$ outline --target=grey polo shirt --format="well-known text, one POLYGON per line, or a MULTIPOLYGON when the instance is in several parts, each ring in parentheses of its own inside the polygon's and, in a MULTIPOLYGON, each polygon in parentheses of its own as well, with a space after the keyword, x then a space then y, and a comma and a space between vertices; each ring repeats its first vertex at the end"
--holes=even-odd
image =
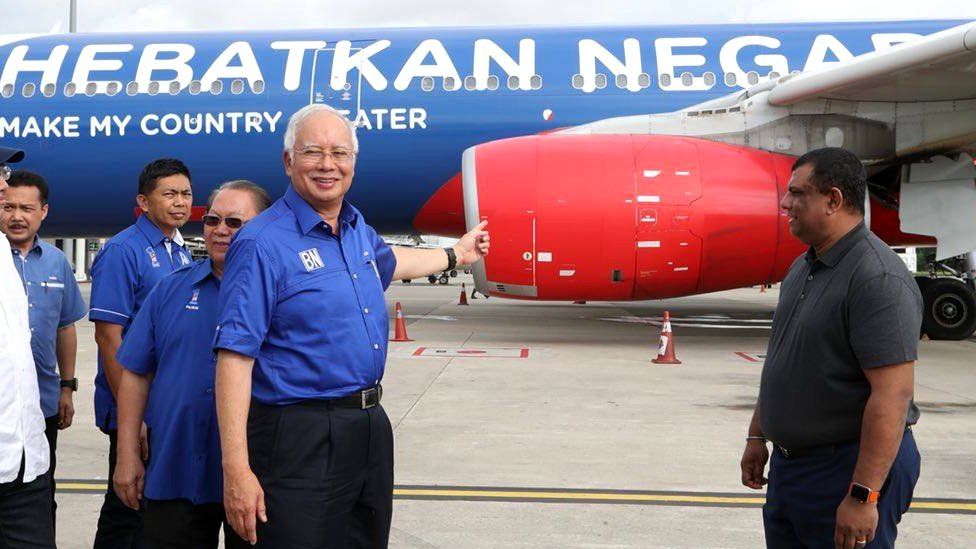
MULTIPOLYGON (((759 401, 761 430, 767 438, 791 450, 796 450, 851 441, 859 438, 863 412, 870 393, 870 385, 863 370, 916 360, 922 317, 922 298, 914 278, 897 255, 861 223, 818 258, 812 248, 794 262, 782 284, 761 379, 759 401)), ((920 412, 912 401, 908 416, 908 425, 916 423, 920 412)))

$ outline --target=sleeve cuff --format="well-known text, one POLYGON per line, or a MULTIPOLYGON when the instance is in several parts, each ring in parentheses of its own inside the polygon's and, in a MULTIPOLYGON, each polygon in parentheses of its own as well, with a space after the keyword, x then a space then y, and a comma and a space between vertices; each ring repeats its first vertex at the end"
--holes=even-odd
POLYGON ((230 335, 221 332, 218 336, 214 343, 213 348, 215 354, 221 350, 229 350, 254 359, 257 358, 260 350, 261 342, 257 342, 250 338, 230 335))
POLYGON ((129 316, 112 310, 97 308, 92 308, 89 313, 89 319, 92 321, 102 321, 120 325, 123 326, 127 326, 131 320, 129 316))

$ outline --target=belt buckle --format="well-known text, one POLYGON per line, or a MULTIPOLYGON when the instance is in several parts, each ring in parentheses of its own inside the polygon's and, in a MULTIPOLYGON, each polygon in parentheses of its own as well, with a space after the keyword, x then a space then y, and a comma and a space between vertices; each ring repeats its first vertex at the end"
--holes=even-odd
POLYGON ((377 406, 377 388, 375 387, 361 391, 361 409, 368 409, 377 406))

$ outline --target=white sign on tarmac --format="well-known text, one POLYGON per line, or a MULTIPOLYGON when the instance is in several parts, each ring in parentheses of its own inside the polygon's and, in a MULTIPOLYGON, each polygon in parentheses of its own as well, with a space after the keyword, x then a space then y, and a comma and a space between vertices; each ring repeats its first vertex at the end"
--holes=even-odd
POLYGON ((528 358, 530 349, 526 348, 452 348, 418 347, 413 354, 414 357, 470 358, 512 358, 523 359, 528 358))

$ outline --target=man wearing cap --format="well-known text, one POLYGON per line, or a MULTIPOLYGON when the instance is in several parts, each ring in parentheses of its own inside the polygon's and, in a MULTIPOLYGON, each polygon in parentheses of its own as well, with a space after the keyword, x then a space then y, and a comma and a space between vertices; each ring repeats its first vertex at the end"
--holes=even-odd
MULTIPOLYGON (((116 397, 122 369, 115 356, 131 322, 147 295, 164 276, 191 262, 191 255, 185 247, 179 230, 191 217, 192 193, 189 169, 177 159, 158 159, 146 165, 139 177, 137 200, 141 213, 135 223, 110 239, 96 257, 92 267, 91 309, 88 317, 95 323, 95 337, 98 348, 98 371, 95 381, 95 403, 96 425, 109 436, 109 479, 114 476, 117 448, 116 397)), ((99 518, 94 549, 114 549, 139 546, 141 515, 121 502, 110 486, 106 492, 99 518)), ((143 458, 148 457, 148 447, 143 445, 143 458)))
MULTIPOLYGON (((14 266, 10 244, 5 234, 0 234, 0 350, 0 374, 5 390, 0 390, 0 539, 7 548, 55 548, 53 521, 40 519, 50 515, 52 487, 47 473, 50 458, 32 350, 27 298, 20 278, 14 266)), ((25 154, 21 151, 0 146, 0 205, 5 205, 7 182, 11 174, 8 164, 19 162, 25 154)))
POLYGON ((758 490, 768 481, 762 476, 769 454, 765 443, 772 442, 773 450, 763 513, 767 547, 893 548, 899 520, 909 506, 920 471, 920 457, 910 427, 916 423, 920 414, 913 402, 914 370, 922 316, 922 300, 917 284, 899 257, 864 225, 864 205, 867 186, 864 168, 854 153, 838 148, 823 148, 806 153, 794 163, 793 174, 780 205, 787 214, 790 232, 809 247, 808 252, 796 259, 783 282, 761 378, 759 396, 741 462, 742 484, 758 490))
POLYGON ((25 170, 16 170, 10 177, 6 203, 3 208, 1 226, 12 246, 14 263, 23 282, 28 301, 32 353, 37 370, 41 407, 46 423, 46 435, 50 449, 50 464, 48 475, 51 479, 52 493, 52 519, 56 506, 53 495, 55 490, 56 448, 58 431, 71 425, 74 413, 72 393, 77 389, 77 380, 74 374, 77 349, 77 338, 74 323, 85 316, 87 308, 71 267, 63 253, 55 247, 39 239, 37 234, 48 212, 49 191, 46 181, 39 174, 25 170))
POLYGON ((284 166, 291 183, 284 197, 242 229, 232 243, 220 292, 221 311, 214 347, 219 350, 216 389, 225 483, 224 502, 228 519, 242 537, 263 547, 387 547, 392 512, 393 441, 391 425, 380 403, 389 329, 384 292, 393 279, 416 278, 478 261, 489 249, 484 221, 463 237, 455 247, 443 250, 401 249, 387 246, 358 210, 344 199, 352 183, 358 148, 353 125, 333 108, 315 103, 293 114, 284 137, 284 166))
POLYGON ((227 248, 238 229, 272 203, 266 191, 250 181, 241 180, 224 183, 211 195, 204 221, 204 239, 209 256, 164 278, 148 296, 128 331, 116 357, 124 368, 118 396, 118 454, 114 480, 115 491, 124 503, 134 509, 144 508, 144 532, 146 543, 152 547, 218 547, 218 534, 223 523, 226 547, 245 547, 243 540, 226 525, 222 501, 221 464, 214 395, 215 359, 212 348, 217 312, 217 298, 227 248), (153 456, 146 470, 140 455, 140 428, 146 416, 153 456))

